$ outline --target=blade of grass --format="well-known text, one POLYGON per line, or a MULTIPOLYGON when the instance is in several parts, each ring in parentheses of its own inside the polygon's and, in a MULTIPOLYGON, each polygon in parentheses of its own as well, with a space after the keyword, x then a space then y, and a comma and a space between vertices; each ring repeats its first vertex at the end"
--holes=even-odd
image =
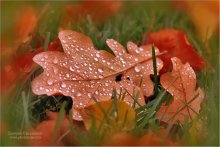
POLYGON ((65 115, 65 112, 66 102, 63 102, 63 103, 60 110, 59 114, 56 121, 55 129, 54 129, 52 134, 53 134, 50 141, 50 143, 51 145, 53 141, 54 142, 58 136, 59 133, 58 133, 63 119, 65 115))
POLYGON ((158 90, 158 85, 159 85, 157 73, 157 67, 156 58, 154 44, 152 47, 152 56, 153 64, 154 78, 154 95, 157 96, 159 91, 158 90))
POLYGON ((47 32, 46 35, 46 39, 44 43, 44 50, 47 51, 48 50, 48 46, 50 41, 50 32, 47 32))

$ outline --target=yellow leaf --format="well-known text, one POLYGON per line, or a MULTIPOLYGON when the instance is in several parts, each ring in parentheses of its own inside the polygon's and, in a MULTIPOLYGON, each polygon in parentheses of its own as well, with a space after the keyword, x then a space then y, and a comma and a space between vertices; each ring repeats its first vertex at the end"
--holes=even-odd
POLYGON ((98 129, 100 127, 103 131, 107 129, 109 133, 110 132, 118 132, 124 130, 130 130, 134 128, 135 126, 135 113, 134 109, 124 102, 125 101, 117 100, 115 101, 111 99, 112 100, 105 101, 99 102, 101 103, 94 104, 85 108, 80 110, 80 112, 83 118, 84 122, 86 128, 89 129, 92 127, 94 127, 98 129))

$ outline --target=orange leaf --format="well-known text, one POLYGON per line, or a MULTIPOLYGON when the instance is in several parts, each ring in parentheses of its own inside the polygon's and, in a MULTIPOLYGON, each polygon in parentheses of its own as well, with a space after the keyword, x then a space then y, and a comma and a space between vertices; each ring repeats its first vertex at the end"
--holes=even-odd
MULTIPOLYGON (((32 133, 38 134, 38 138, 30 140, 30 145, 40 146, 55 145, 75 145, 78 143, 77 138, 74 133, 71 132, 70 127, 70 121, 68 116, 64 116, 64 117, 62 120, 61 124, 57 133, 54 138, 54 129, 55 130, 58 117, 59 113, 53 112, 47 112, 48 120, 43 121, 39 123, 36 127, 31 130, 32 133), (69 133, 65 133, 69 131, 69 133), (65 136, 63 135, 66 134, 65 136), (54 140, 52 139, 56 139, 54 140)), ((72 126, 73 126, 79 129, 83 132, 85 131, 84 127, 81 127, 81 124, 78 122, 71 119, 72 126)))
POLYGON ((19 36, 19 40, 23 41, 32 33, 33 33, 34 30, 37 23, 37 16, 35 10, 30 6, 28 6, 23 9, 22 10, 17 17, 15 25, 16 25, 15 28, 15 33, 19 36))
POLYGON ((165 29, 157 32, 151 33, 148 35, 147 39, 147 43, 152 43, 159 48, 160 52, 164 51, 168 52, 160 56, 161 58, 164 62, 164 66, 162 70, 161 69, 161 73, 167 72, 168 70, 171 66, 171 60, 169 60, 173 57, 177 57, 182 60, 183 63, 189 62, 189 63, 195 71, 196 70, 200 71, 201 70, 205 67, 206 63, 203 58, 202 58, 198 55, 193 47, 188 40, 187 37, 184 32, 178 30, 172 29, 165 29))
POLYGON ((109 101, 104 101, 99 103, 99 106, 98 104, 94 104, 90 106, 86 107, 80 111, 81 116, 82 114, 84 124, 88 131, 91 127, 97 126, 96 127, 96 128, 100 128, 101 125, 103 130, 106 129, 106 125, 108 128, 108 133, 114 133, 118 131, 126 130, 126 129, 130 130, 134 128, 135 126, 135 113, 134 109, 129 106, 124 102, 120 100, 115 101, 117 102, 113 102, 115 100, 107 100, 109 101), (115 103, 116 103, 117 106, 114 106, 115 103), (117 109, 117 112, 115 112, 115 109, 117 109), (93 124, 93 121, 95 121, 95 124, 93 124), (105 124, 109 123, 108 124, 108 125, 105 124), (101 105, 101 109, 100 107, 101 105))
POLYGON ((170 136, 167 137, 167 135, 165 131, 166 130, 160 129, 159 132, 155 133, 151 131, 149 131, 137 141, 136 145, 139 146, 169 146, 167 145, 172 146, 176 145, 178 144, 173 141, 172 140, 170 136))
MULTIPOLYGON (((91 98, 92 94, 99 101, 105 101, 111 98, 113 87, 117 88, 117 92, 119 95, 120 88, 125 89, 132 95, 140 84, 140 82, 143 77, 142 88, 141 86, 140 96, 138 100, 140 104, 144 104, 144 100, 143 96, 149 96, 153 94, 153 83, 150 78, 150 74, 153 74, 153 69, 151 57, 151 45, 147 45, 139 47, 132 42, 128 42, 128 49, 129 53, 127 53, 123 46, 113 39, 107 39, 107 44, 112 50, 114 52, 115 56, 103 50, 100 51, 96 50, 90 38, 80 33, 68 30, 66 30, 59 33, 59 37, 63 46, 65 53, 57 52, 46 52, 36 55, 33 60, 44 68, 44 72, 32 82, 32 89, 34 93, 39 95, 42 94, 52 95, 58 93, 73 97, 73 118, 80 120, 82 119, 76 110, 77 109, 85 107, 95 103, 91 98)), ((133 100, 129 94, 127 93, 124 100, 131 105, 133 104, 133 100)), ((163 64, 161 60, 157 58, 157 65, 158 71, 162 68, 163 64)), ((157 56, 159 53, 158 49, 156 49, 157 56)))
POLYGON ((219 27, 219 1, 217 0, 215 1, 176 1, 174 2, 175 6, 176 6, 184 11, 188 14, 195 26, 202 40, 204 41, 210 38, 214 32, 217 32, 219 27))
POLYGON ((66 5, 64 9, 64 21, 63 25, 68 24, 69 21, 79 22, 80 18, 83 17, 91 16, 92 20, 96 23, 102 22, 108 18, 116 14, 119 10, 122 2, 118 1, 92 1, 94 2, 88 1, 82 1, 77 4, 73 5, 66 5))
POLYGON ((182 123, 184 123, 185 118, 189 119, 193 119, 196 115, 196 113, 199 113, 201 103, 204 98, 204 94, 203 90, 199 88, 197 90, 196 87, 196 75, 189 63, 183 64, 182 64, 180 59, 173 57, 171 60, 173 64, 173 68, 172 72, 170 72, 166 73, 161 76, 161 85, 165 88, 168 88, 169 93, 173 96, 173 99, 169 105, 167 107, 164 103, 162 105, 157 113, 157 115, 162 121, 167 122, 169 121, 174 122, 179 121, 182 123), (173 81, 174 82, 169 89, 168 87, 173 81), (191 103, 189 105, 185 104, 187 103, 191 103), (179 111, 183 108, 185 108, 181 111, 179 111))

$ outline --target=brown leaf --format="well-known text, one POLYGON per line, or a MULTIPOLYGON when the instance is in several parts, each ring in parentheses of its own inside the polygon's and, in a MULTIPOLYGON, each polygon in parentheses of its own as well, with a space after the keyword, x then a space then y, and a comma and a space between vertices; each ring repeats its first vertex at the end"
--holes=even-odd
POLYGON ((196 75, 189 63, 183 64, 182 64, 181 60, 175 57, 171 58, 171 59, 173 66, 173 71, 171 72, 166 73, 161 76, 161 84, 164 88, 168 88, 168 92, 173 96, 171 103, 167 106, 163 103, 157 114, 158 117, 163 121, 167 122, 169 121, 174 122, 179 121, 184 124, 185 118, 189 119, 193 119, 199 111, 200 109, 200 105, 202 101, 204 98, 204 94, 203 90, 199 88, 197 90, 196 87, 196 75), (186 103, 190 103, 189 106, 186 106, 186 103), (174 82, 170 87, 168 86, 173 82, 174 82), (185 108, 181 111, 179 111, 183 108, 185 108), (191 103, 189 102, 192 101, 191 103))
MULTIPOLYGON (((131 42, 128 42, 127 46, 129 53, 127 53, 124 47, 116 41, 112 39, 108 39, 106 42, 109 47, 114 52, 115 56, 103 50, 96 50, 90 38, 80 33, 69 30, 66 30, 59 33, 59 38, 61 42, 65 53, 59 52, 54 52, 50 51, 41 53, 35 56, 33 60, 44 68, 44 72, 32 82, 32 89, 34 93, 39 95, 42 94, 53 95, 59 93, 73 97, 73 118, 80 120, 82 119, 77 110, 75 109, 83 108, 95 103, 91 98, 92 94, 98 101, 105 101, 111 99, 113 88, 115 87, 119 95, 120 88, 125 89, 132 95, 136 92, 141 82, 141 78, 143 80, 140 92, 145 96, 149 96, 153 94, 153 83, 150 78, 150 74, 153 74, 153 69, 151 57, 151 45, 146 45, 139 47, 135 44, 131 42)), ((127 93, 124 100, 129 104, 133 104, 133 100, 129 94, 127 93)), ((162 68, 163 62, 157 58, 157 65, 158 71, 162 68)), ((138 100, 140 104, 144 104, 144 99, 141 93, 138 100)), ((159 55, 159 50, 156 48, 156 54, 159 55)))

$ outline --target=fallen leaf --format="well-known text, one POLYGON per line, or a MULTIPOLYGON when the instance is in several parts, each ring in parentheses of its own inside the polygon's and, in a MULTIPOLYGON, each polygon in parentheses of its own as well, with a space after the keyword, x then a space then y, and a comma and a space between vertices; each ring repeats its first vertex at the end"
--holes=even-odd
POLYGON ((84 124, 88 131, 91 127, 95 127, 96 129, 101 128, 102 131, 106 131, 111 134, 112 133, 119 132, 123 130, 132 130, 135 126, 135 113, 134 109, 121 100, 117 100, 115 101, 112 99, 107 101, 103 101, 98 104, 94 104, 87 107, 86 107, 80 111, 81 116, 82 114, 84 124))
POLYGON ((217 32, 219 27, 219 1, 215 0, 217 1, 176 1, 174 2, 175 6, 179 8, 187 14, 191 19, 194 24, 196 29, 199 34, 200 38, 204 41, 210 38, 214 32, 217 32))
MULTIPOLYGON (((1 72, 1 94, 4 94, 13 89, 16 85, 18 81, 23 80, 26 76, 37 64, 34 63, 32 59, 35 55, 39 54, 39 53, 44 51, 44 49, 45 48, 41 47, 32 52, 28 52, 14 56, 13 60, 5 65, 2 69, 1 72)), ((62 47, 60 41, 56 39, 55 41, 50 43, 48 47, 48 50, 53 51, 61 51, 62 49, 62 47)))
POLYGON ((82 1, 76 4, 68 5, 67 4, 64 8, 64 16, 63 25, 69 24, 67 23, 70 22, 79 22, 81 18, 85 18, 88 16, 90 16, 93 22, 98 23, 102 22, 108 18, 116 14, 119 10, 121 8, 122 2, 118 1, 92 1, 94 2, 88 1, 82 1))
POLYGON ((137 137, 135 136, 131 133, 123 132, 119 132, 121 133, 117 133, 111 136, 110 137, 110 138, 103 143, 102 142, 102 146, 132 146, 136 145, 137 137))
POLYGON ((37 19, 37 15, 34 9, 30 6, 27 6, 23 8, 22 11, 19 12, 16 18, 15 27, 15 32, 17 36, 18 34, 19 38, 19 39, 16 41, 20 43, 21 42, 25 41, 30 34, 33 33, 37 23, 38 17, 37 19))
MULTIPOLYGON (((39 95, 43 94, 52 95, 59 93, 73 98, 73 118, 78 120, 82 119, 77 110, 93 104, 95 103, 93 99, 91 99, 92 95, 99 101, 105 101, 111 99, 113 88, 115 87, 118 94, 121 88, 127 90, 132 96, 143 79, 141 88, 144 96, 149 96, 153 94, 153 83, 150 78, 150 74, 153 74, 153 69, 151 57, 151 45, 147 45, 139 47, 132 42, 128 42, 128 49, 129 53, 127 53, 123 46, 113 39, 107 39, 107 44, 110 48, 114 52, 115 56, 103 50, 96 50, 90 38, 80 33, 68 30, 59 32, 59 36, 65 53, 57 52, 44 52, 37 55, 32 59, 44 68, 44 72, 33 80, 32 85, 32 89, 35 94, 39 95)), ((133 105, 133 100, 127 92, 124 99, 129 105, 133 105)), ((157 65, 158 71, 162 68, 163 62, 157 57, 157 65)), ((139 97, 138 100, 141 105, 145 103, 143 97, 139 97)), ((157 55, 159 54, 159 50, 155 49, 157 55)))
POLYGON ((166 130, 160 129, 157 133, 151 132, 153 131, 148 131, 145 135, 140 138, 135 145, 138 146, 174 146, 178 144, 176 143, 172 140, 170 136, 167 136, 166 132, 164 131, 166 130))
MULTIPOLYGON (((31 131, 32 134, 37 134, 38 138, 32 139, 30 141, 30 145, 38 146, 57 145, 62 145, 71 144, 76 145, 77 142, 76 137, 72 132, 71 134, 70 127, 70 123, 69 118, 68 116, 64 116, 56 136, 55 141, 52 140, 54 134, 53 134, 55 129, 59 113, 51 112, 47 112, 48 120, 43 121, 40 123, 34 128, 31 131), (68 131, 70 131, 69 133, 64 136, 63 135, 68 131), (61 136, 63 136, 63 137, 61 140, 61 136)), ((72 121, 72 126, 77 127, 81 129, 83 132, 83 128, 80 128, 79 123, 75 121, 72 121)))
POLYGON ((122 132, 111 135, 102 145, 105 146, 169 146, 176 146, 177 144, 177 142, 174 142, 169 134, 166 134, 165 130, 161 129, 157 132, 154 132, 150 130, 145 133, 141 136, 136 136, 138 135, 133 134, 130 132, 122 132))
POLYGON ((164 66, 162 70, 161 69, 160 74, 167 72, 170 69, 171 65, 171 60, 169 60, 173 57, 177 57, 182 60, 182 62, 186 63, 187 62, 191 65, 193 69, 199 71, 203 69, 206 65, 206 63, 203 58, 202 58, 198 55, 193 47, 188 40, 187 37, 184 32, 180 31, 181 30, 169 29, 164 29, 157 32, 150 33, 147 38, 147 43, 151 43, 158 47, 161 52, 167 51, 166 52, 166 53, 159 56, 162 60, 164 62, 164 66))
POLYGON ((161 76, 160 80, 162 87, 167 88, 168 88, 168 92, 173 96, 173 98, 168 106, 164 104, 161 106, 157 113, 157 115, 162 121, 167 122, 171 121, 172 122, 180 121, 183 124, 186 119, 190 119, 191 120, 196 116, 200 109, 200 105, 204 98, 204 94, 203 90, 199 88, 197 90, 196 87, 196 75, 189 63, 183 64, 182 64, 181 60, 175 57, 174 56, 171 60, 173 65, 173 69, 172 72, 168 72, 162 75, 161 76), (174 82, 170 87, 168 86, 173 82, 174 82))

